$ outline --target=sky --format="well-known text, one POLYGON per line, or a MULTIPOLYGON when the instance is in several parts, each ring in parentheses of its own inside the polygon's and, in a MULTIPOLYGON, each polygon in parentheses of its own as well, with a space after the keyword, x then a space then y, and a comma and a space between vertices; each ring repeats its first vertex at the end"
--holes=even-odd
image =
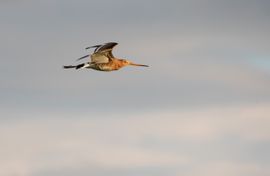
POLYGON ((270 53, 270 34, 270 1, 264 0, 170 0, 166 1, 156 0, 117 0, 113 1, 71 0, 0 0, 0 54, 1 60, 0 83, 0 175, 11 176, 84 176, 88 175, 103 176, 137 176, 142 175, 161 176, 165 175, 176 176, 212 176, 216 175, 223 176, 270 176, 270 53), (115 72, 100 72, 93 70, 63 70, 62 65, 79 64, 76 59, 89 53, 85 47, 108 42, 119 42, 113 52, 115 56, 151 66, 147 68, 141 67, 127 67, 115 72))

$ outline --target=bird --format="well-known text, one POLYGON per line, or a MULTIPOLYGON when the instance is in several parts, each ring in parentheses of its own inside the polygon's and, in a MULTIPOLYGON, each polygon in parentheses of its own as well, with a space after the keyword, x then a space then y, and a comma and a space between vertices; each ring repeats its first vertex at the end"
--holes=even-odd
POLYGON ((149 67, 148 65, 140 64, 136 64, 128 60, 124 59, 116 58, 112 53, 113 48, 117 45, 119 44, 115 42, 109 42, 100 45, 96 45, 85 48, 87 50, 91 48, 95 48, 94 52, 91 54, 86 55, 77 59, 77 61, 89 57, 90 61, 88 62, 76 65, 67 65, 63 66, 64 69, 75 68, 76 70, 79 69, 83 68, 92 69, 100 71, 107 71, 107 72, 111 71, 115 71, 129 65, 132 66, 136 66, 149 67))

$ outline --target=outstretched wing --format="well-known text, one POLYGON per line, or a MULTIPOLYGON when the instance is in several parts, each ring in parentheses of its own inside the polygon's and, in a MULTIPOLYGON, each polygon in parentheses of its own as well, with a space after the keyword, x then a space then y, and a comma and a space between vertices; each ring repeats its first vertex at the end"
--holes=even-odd
POLYGON ((110 42, 106 43, 102 45, 98 45, 87 47, 86 49, 92 48, 96 48, 94 51, 94 53, 102 53, 107 55, 112 58, 114 57, 112 53, 112 49, 119 43, 113 42, 110 42))
POLYGON ((89 54, 84 56, 83 56, 77 59, 77 61, 88 57, 91 56, 89 54))
POLYGON ((86 50, 92 48, 97 48, 93 51, 96 52, 98 48, 102 46, 103 45, 94 45, 96 46, 92 46, 85 48, 86 50))
POLYGON ((85 48, 87 49, 91 48, 96 47, 95 51, 94 52, 91 56, 91 62, 94 63, 107 63, 113 58, 114 58, 113 54, 112 53, 113 48, 119 43, 112 42, 108 42, 110 43, 106 43, 102 45, 97 45, 85 48))
POLYGON ((119 43, 113 42, 110 42, 106 43, 102 45, 97 45, 93 47, 97 47, 95 52, 101 52, 107 50, 112 50, 114 46, 115 46, 119 43))
MULTIPOLYGON (((107 63, 114 57, 112 53, 112 49, 119 43, 113 42, 109 42, 102 45, 97 45, 88 47, 85 49, 95 48, 93 55, 92 53, 91 56, 91 62, 94 63, 107 63)), ((85 56, 78 58, 77 61, 86 58, 90 56, 90 55, 85 55, 85 56)))

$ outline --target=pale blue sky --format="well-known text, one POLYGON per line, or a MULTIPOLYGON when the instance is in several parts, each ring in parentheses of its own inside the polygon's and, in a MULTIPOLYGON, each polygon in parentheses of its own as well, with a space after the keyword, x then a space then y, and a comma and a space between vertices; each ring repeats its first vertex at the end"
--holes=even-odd
POLYGON ((270 59, 270 22, 270 2, 265 0, 252 1, 248 0, 198 0, 162 1, 156 0, 138 1, 46 0, 18 0, 0 1, 0 54, 2 67, 0 73, 0 175, 15 176, 49 176, 94 175, 101 176, 170 175, 174 176, 217 175, 247 176, 270 175, 269 147, 270 143, 270 59), (137 63, 148 64, 149 68, 126 67, 116 72, 105 73, 92 70, 63 70, 62 65, 75 63, 77 58, 87 54, 85 47, 115 40, 119 44, 114 51, 114 55, 131 60, 137 63))

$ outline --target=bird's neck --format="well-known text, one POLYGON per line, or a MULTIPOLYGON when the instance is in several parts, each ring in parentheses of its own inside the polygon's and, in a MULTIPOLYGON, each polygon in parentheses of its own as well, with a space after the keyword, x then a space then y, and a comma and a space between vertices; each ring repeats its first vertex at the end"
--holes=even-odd
POLYGON ((114 59, 114 63, 113 61, 115 67, 117 70, 124 66, 121 61, 117 58, 118 59, 114 59))

